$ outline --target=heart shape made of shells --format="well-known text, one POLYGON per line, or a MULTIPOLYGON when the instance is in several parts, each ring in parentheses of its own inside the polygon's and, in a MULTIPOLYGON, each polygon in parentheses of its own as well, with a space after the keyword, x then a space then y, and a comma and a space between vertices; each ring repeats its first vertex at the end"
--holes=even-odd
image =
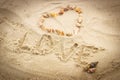
POLYGON ((51 33, 61 36, 65 36, 69 37, 75 35, 71 33, 66 33, 63 31, 56 29, 48 28, 43 25, 43 24, 45 20, 45 19, 50 18, 55 18, 55 17, 63 15, 64 13, 70 10, 77 12, 79 15, 78 20, 77 18, 77 22, 75 28, 76 26, 79 31, 82 26, 83 25, 81 25, 83 21, 82 17, 81 13, 82 14, 81 8, 74 6, 72 6, 68 5, 67 7, 63 8, 61 8, 59 12, 55 13, 44 13, 41 17, 39 23, 40 29, 45 32, 50 33, 51 33))

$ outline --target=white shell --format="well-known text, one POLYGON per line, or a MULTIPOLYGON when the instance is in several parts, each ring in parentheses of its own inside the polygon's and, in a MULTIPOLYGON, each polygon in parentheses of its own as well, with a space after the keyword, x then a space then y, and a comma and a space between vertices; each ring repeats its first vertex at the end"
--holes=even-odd
POLYGON ((79 22, 77 23, 82 23, 83 20, 82 17, 79 17, 77 21, 79 22))
POLYGON ((45 18, 43 17, 41 17, 40 21, 43 22, 45 21, 45 18))
POLYGON ((76 27, 80 28, 82 25, 80 23, 76 23, 76 27))
POLYGON ((74 5, 69 5, 70 8, 73 9, 77 6, 74 5))
POLYGON ((49 16, 50 15, 46 13, 42 15, 44 16, 42 17, 48 18, 49 16))

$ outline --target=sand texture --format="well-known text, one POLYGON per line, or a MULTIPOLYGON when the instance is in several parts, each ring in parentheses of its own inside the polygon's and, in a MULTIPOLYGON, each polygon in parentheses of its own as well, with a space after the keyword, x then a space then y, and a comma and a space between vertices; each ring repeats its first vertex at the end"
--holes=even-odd
MULTIPOLYGON (((120 78, 120 0, 0 0, 0 80, 119 80, 120 78), (83 19, 82 26, 79 32, 70 37, 65 36, 61 36, 45 32, 41 30, 39 26, 39 22, 41 15, 45 12, 56 12, 62 7, 67 5, 75 5, 81 8, 83 13, 81 14, 83 19), (95 61, 99 62, 96 68, 96 72, 92 74, 87 73, 82 69, 88 64, 95 61)), ((64 15, 54 18, 50 18, 45 21, 44 25, 51 28, 61 30, 67 33, 74 33, 76 23, 76 19, 77 19, 79 15, 72 11, 67 11, 64 15)))

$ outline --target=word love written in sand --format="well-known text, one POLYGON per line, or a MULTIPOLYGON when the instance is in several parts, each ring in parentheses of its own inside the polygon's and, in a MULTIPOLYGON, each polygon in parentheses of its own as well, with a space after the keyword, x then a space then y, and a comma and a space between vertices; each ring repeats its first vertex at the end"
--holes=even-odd
MULTIPOLYGON (((41 30, 47 33, 48 33, 52 34, 50 33, 55 34, 61 36, 65 36, 69 37, 74 35, 76 33, 74 31, 69 33, 67 33, 64 31, 57 29, 47 27, 42 24, 44 23, 46 19, 51 18, 57 20, 56 17, 59 16, 63 15, 64 13, 70 11, 74 11, 78 13, 79 17, 77 18, 77 22, 75 27, 77 28, 77 34, 82 26, 82 14, 81 16, 82 12, 81 9, 78 7, 74 6, 70 6, 68 5, 67 7, 63 8, 61 8, 59 12, 55 13, 56 12, 52 13, 54 12, 48 13, 47 12, 42 15, 40 19, 39 24, 41 30)), ((71 28, 69 26, 66 27, 71 28)), ((63 24, 65 24, 64 22, 63 24)), ((62 28, 62 25, 61 26, 62 28)))
POLYGON ((77 58, 80 58, 81 57, 81 53, 85 55, 87 55, 91 53, 96 53, 99 51, 105 50, 102 48, 98 48, 90 45, 84 44, 79 44, 74 42, 72 38, 71 39, 59 37, 52 36, 45 34, 44 33, 38 41, 37 39, 37 43, 36 41, 35 44, 32 43, 31 45, 31 41, 33 42, 35 41, 34 39, 36 38, 33 38, 30 36, 29 35, 27 32, 22 39, 21 38, 19 46, 22 52, 23 51, 29 51, 29 53, 32 53, 36 55, 41 55, 41 56, 43 55, 44 56, 48 54, 54 54, 62 61, 66 62, 70 60, 72 58, 77 56, 77 58))

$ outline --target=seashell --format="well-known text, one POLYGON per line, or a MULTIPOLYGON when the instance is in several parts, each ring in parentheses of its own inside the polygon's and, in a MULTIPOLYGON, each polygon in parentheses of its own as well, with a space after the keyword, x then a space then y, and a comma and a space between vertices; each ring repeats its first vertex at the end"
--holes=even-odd
POLYGON ((68 8, 64 8, 64 11, 68 11, 69 9, 68 8))
POLYGON ((49 34, 51 31, 50 29, 46 29, 46 30, 49 34))
POLYGON ((87 71, 89 73, 94 73, 96 71, 96 67, 98 63, 98 60, 97 62, 93 62, 89 64, 85 67, 84 66, 84 71, 87 71))
POLYGON ((45 20, 45 18, 43 17, 41 17, 40 22, 42 22, 42 24, 45 20))
POLYGON ((76 23, 76 26, 77 28, 81 28, 82 25, 80 23, 76 23))
MULTIPOLYGON (((64 36, 64 32, 56 29, 57 30, 51 29, 45 29, 48 33, 56 33, 58 35, 64 36)), ((45 28, 41 28, 43 29, 45 28)))
POLYGON ((56 30, 52 29, 52 33, 56 32, 54 31, 56 30))
POLYGON ((61 15, 64 14, 64 9, 61 9, 59 13, 57 14, 61 15))
POLYGON ((64 32, 62 30, 61 32, 60 30, 59 35, 64 36, 64 32))
POLYGON ((75 42, 73 46, 76 47, 79 45, 76 43, 75 42))
POLYGON ((80 14, 81 12, 82 14, 82 12, 80 8, 76 7, 74 10, 80 14))
POLYGON ((49 33, 52 33, 52 29, 49 29, 49 33))
POLYGON ((82 23, 83 19, 82 21, 82 17, 79 17, 77 21, 78 23, 82 23))
POLYGON ((44 18, 49 18, 49 14, 46 13, 42 15, 44 18))
POLYGON ((59 14, 55 13, 50 13, 50 14, 51 17, 55 17, 59 14))
POLYGON ((95 68, 97 66, 98 62, 97 60, 97 62, 93 62, 89 64, 90 66, 90 68, 95 68))
POLYGON ((69 10, 71 6, 69 5, 67 5, 67 7, 69 10))
POLYGON ((61 35, 62 36, 64 36, 64 32, 62 30, 61 35))
POLYGON ((73 5, 72 6, 68 6, 70 10, 73 10, 77 7, 73 5))
POLYGON ((73 35, 69 33, 67 33, 67 34, 65 35, 69 37, 73 35))
POLYGON ((56 28, 55 30, 55 34, 57 34, 56 28))
POLYGON ((60 31, 59 30, 55 30, 55 31, 59 36, 60 31))
POLYGON ((94 73, 96 70, 96 68, 90 68, 90 70, 89 68, 87 72, 90 73, 94 73))
POLYGON ((61 35, 62 32, 60 30, 58 35, 61 35))
POLYGON ((52 33, 52 29, 48 29, 50 30, 50 33, 52 33))

